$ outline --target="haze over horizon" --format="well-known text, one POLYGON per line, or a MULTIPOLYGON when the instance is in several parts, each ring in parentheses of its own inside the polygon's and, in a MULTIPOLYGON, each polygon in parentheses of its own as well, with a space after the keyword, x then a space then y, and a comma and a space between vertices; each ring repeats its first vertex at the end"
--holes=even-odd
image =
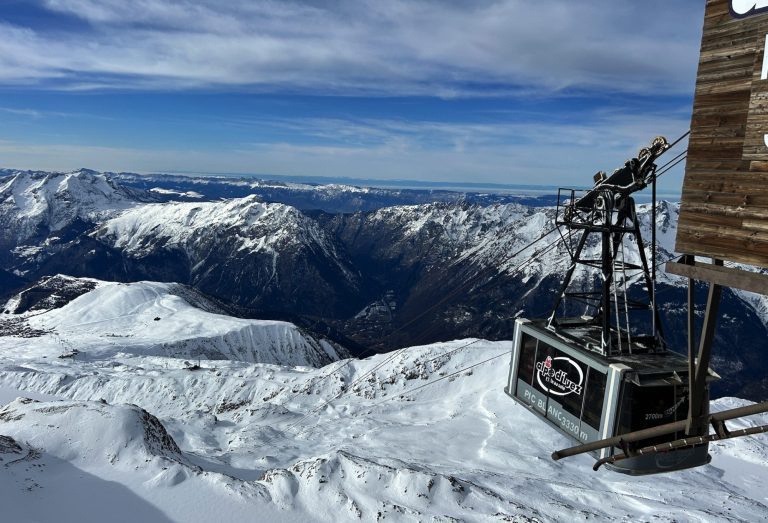
MULTIPOLYGON (((688 129, 704 5, 702 1, 664 2, 597 1, 585 6, 559 0, 532 3, 519 1, 263 2, 234 1, 221 5, 211 0, 146 0, 130 5, 114 0, 9 0, 0 5, 0 168, 67 170, 83 166, 108 171, 270 173, 276 176, 316 176, 457 183, 584 185, 595 171, 614 169, 659 133, 673 140, 688 129)), ((667 190, 679 191, 681 167, 661 182, 667 190)))

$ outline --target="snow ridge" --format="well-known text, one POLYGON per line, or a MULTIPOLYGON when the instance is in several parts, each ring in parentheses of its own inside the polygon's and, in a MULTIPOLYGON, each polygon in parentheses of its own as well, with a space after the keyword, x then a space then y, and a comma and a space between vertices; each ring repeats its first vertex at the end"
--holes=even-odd
POLYGON ((67 173, 18 171, 6 179, 0 180, 0 213, 6 229, 3 233, 7 237, 12 227, 16 243, 20 243, 39 234, 41 228, 53 232, 59 231, 70 225, 78 219, 87 222, 94 222, 134 206, 143 201, 153 201, 150 196, 142 192, 120 186, 105 175, 85 169, 67 173))
MULTIPOLYGON (((30 348, 28 338, 7 338, 4 345, 21 358, 80 354, 79 357, 102 358, 119 353, 164 356, 197 360, 229 360, 305 366, 321 366, 347 355, 344 349, 326 340, 317 340, 294 325, 286 322, 235 318, 224 314, 213 303, 201 300, 199 294, 178 284, 143 282, 129 284, 83 280, 93 288, 59 308, 41 312, 37 310, 21 317, 11 316, 6 321, 24 320, 31 330, 41 334, 30 348), (195 297, 197 307, 186 300, 195 297)), ((19 301, 19 297, 10 299, 6 311, 19 301)), ((79 285, 81 280, 70 278, 71 285, 79 285)))
POLYGON ((137 256, 151 253, 159 244, 166 248, 179 248, 188 254, 194 264, 203 262, 206 253, 219 238, 230 238, 234 235, 233 253, 264 253, 273 257, 273 271, 280 253, 303 248, 307 248, 334 261, 339 269, 350 279, 355 279, 348 267, 341 261, 334 242, 316 223, 294 208, 286 205, 262 203, 256 195, 244 198, 213 202, 172 203, 145 205, 129 210, 104 222, 93 235, 112 246, 137 256))

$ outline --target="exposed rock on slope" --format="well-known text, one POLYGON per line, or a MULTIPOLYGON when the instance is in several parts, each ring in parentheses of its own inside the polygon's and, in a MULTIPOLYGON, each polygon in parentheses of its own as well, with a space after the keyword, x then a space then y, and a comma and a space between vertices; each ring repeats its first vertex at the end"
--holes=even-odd
POLYGON ((28 286, 13 297, 5 304, 3 312, 7 314, 20 314, 31 311, 46 311, 61 307, 78 297, 96 288, 101 282, 97 280, 85 278, 76 278, 60 274, 43 278, 34 284, 28 286))
MULTIPOLYGON (((159 281, 174 281, 189 284, 208 294, 251 308, 295 314, 332 315, 349 313, 360 283, 358 275, 331 237, 313 221, 295 209, 281 204, 265 204, 252 197, 222 202, 174 203, 141 206, 106 221, 92 234, 68 250, 68 256, 79 260, 78 273, 119 281, 147 279, 159 281)), ((66 270, 61 259, 51 261, 45 270, 66 270)))

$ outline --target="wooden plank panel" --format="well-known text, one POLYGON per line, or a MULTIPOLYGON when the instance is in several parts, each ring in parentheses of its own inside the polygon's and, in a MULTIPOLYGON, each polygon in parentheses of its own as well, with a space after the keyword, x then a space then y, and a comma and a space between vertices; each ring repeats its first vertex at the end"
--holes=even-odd
POLYGON ((727 241, 746 244, 762 251, 768 252, 768 234, 760 231, 750 230, 740 227, 736 229, 715 224, 710 224, 698 223, 695 228, 683 227, 683 230, 694 236, 705 236, 711 238, 723 239, 727 241))
POLYGON ((727 236, 721 237, 709 234, 695 234, 691 233, 678 240, 684 252, 693 252, 698 249, 704 249, 708 253, 704 256, 709 256, 719 259, 727 259, 737 262, 760 266, 759 260, 768 255, 768 244, 758 244, 743 240, 736 240, 727 236))
POLYGON ((687 189, 683 194, 683 198, 690 204, 682 210, 689 211, 701 204, 719 205, 725 207, 720 211, 722 215, 727 212, 738 213, 744 213, 755 208, 768 208, 768 195, 762 194, 755 194, 756 191, 747 191, 729 193, 725 192, 706 191, 687 189))
POLYGON ((720 258, 768 267, 768 146, 766 142, 768 131, 768 80, 762 78, 766 36, 768 32, 768 13, 737 19, 731 15, 730 0, 707 0, 704 27, 691 126, 691 131, 676 246, 679 252, 720 258))
POLYGON ((665 264, 665 272, 694 279, 713 282, 725 286, 768 295, 768 275, 759 273, 747 272, 742 270, 708 264, 697 263, 692 265, 674 262, 669 262, 665 264))

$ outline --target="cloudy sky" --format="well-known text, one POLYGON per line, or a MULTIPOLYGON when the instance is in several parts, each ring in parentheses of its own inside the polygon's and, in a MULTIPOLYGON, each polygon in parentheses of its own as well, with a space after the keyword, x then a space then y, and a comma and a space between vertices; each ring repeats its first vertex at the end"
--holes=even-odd
MULTIPOLYGON (((0 5, 0 167, 66 170, 83 166, 109 171, 245 173, 494 183, 585 184, 596 170, 615 168, 658 133, 674 139, 688 129, 704 6, 704 0, 590 0, 304 0, 1 0, 0 5)), ((664 181, 671 189, 680 184, 678 172, 664 181)))

